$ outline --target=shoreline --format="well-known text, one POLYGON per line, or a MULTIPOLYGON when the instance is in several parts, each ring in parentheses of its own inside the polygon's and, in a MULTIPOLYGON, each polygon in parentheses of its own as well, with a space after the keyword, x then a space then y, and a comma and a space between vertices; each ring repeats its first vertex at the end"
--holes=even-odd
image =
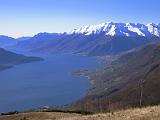
MULTIPOLYGON (((85 93, 84 91, 84 95, 71 102, 67 107, 67 110, 69 107, 69 110, 72 106, 72 104, 76 102, 82 98, 86 96, 87 96, 88 90, 92 87, 93 83, 90 76, 88 75, 94 71, 96 70, 80 70, 78 71, 72 72, 71 74, 72 76, 81 77, 85 77, 88 81, 90 86, 87 87, 85 93)), ((56 105, 54 106, 55 105, 51 106, 47 106, 48 108, 48 109, 57 107, 56 105)), ((41 106, 43 107, 33 108, 34 110, 38 110, 40 108, 45 108, 45 106, 41 106)), ((57 108, 63 109, 65 105, 61 105, 63 106, 58 106, 59 107, 57 108)), ((40 61, 32 61, 34 62, 38 62, 43 60, 38 60, 40 61)), ((98 61, 98 60, 95 61, 99 64, 100 64, 98 61)), ((24 111, 27 111, 31 109, 27 109, 25 110, 24 111)), ((20 110, 17 111, 23 112, 23 111, 22 109, 22 111, 20 110)), ((23 63, 21 64, 25 64, 27 63, 23 63)), ((97 66, 96 69, 98 68, 97 66)), ((30 61, 29 63, 31 63, 30 61)), ((9 110, 8 112, 10 112, 9 110)))

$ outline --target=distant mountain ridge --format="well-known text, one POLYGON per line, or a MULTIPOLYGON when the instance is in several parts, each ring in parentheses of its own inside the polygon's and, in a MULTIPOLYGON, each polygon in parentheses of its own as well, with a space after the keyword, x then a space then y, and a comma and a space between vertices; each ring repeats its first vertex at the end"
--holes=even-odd
MULTIPOLYGON (((104 23, 97 25, 93 25, 82 27, 78 29, 74 29, 72 32, 58 33, 40 33, 32 37, 28 38, 24 40, 13 40, 17 44, 12 44, 6 45, 8 46, 4 48, 23 50, 24 51, 36 52, 55 53, 63 53, 78 54, 95 56, 110 55, 118 54, 129 50, 135 48, 142 46, 149 43, 159 41, 160 37, 160 24, 156 24, 152 23, 146 25, 138 23, 120 23, 106 22, 108 23, 104 23)), ((0 43, 3 43, 3 39, 0 38, 0 43)), ((4 45, 0 44, 0 47, 4 45)))
POLYGON ((16 45, 18 41, 17 42, 15 38, 14 40, 14 38, 2 35, 0 35, 0 47, 3 48, 7 48, 5 47, 16 45))
POLYGON ((30 39, 31 38, 33 37, 20 37, 15 40, 17 40, 21 41, 30 39))

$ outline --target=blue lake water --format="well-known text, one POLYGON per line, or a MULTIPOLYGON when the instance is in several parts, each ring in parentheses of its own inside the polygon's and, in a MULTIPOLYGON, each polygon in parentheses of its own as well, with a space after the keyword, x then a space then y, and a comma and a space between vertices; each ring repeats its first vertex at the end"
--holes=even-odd
POLYGON ((85 95, 86 90, 90 87, 90 84, 87 78, 81 77, 77 77, 71 76, 71 74, 70 73, 74 71, 86 69, 93 70, 100 66, 97 62, 95 58, 91 57, 80 56, 66 55, 50 55, 48 56, 44 56, 44 61, 37 62, 18 65, 10 69, 0 72, 0 112, 6 112, 16 110, 25 110, 33 108, 45 106, 62 105, 71 103, 76 100, 85 95))

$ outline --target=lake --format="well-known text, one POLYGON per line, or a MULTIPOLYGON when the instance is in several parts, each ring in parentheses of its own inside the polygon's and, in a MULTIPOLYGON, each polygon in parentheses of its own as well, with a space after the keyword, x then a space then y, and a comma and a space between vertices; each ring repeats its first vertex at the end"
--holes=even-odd
POLYGON ((49 55, 45 56, 42 57, 46 60, 38 62, 37 62, 18 65, 10 69, 5 70, 0 72, 0 112, 7 112, 16 110, 21 111, 39 107, 47 106, 62 105, 68 104, 79 99, 80 98, 85 95, 86 91, 90 86, 89 80, 86 79, 88 78, 82 77, 76 77, 71 75, 72 72, 85 69, 93 70, 100 66, 94 57, 89 57, 73 55, 60 55, 62 54, 56 55, 57 54, 53 55, 49 55))

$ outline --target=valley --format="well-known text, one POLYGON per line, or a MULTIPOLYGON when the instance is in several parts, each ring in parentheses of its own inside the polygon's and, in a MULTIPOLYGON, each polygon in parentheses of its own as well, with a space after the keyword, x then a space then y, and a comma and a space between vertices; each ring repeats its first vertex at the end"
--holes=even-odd
POLYGON ((160 14, 158 14, 160 10, 160 0, 69 0, 0 0, 0 91, 0 120, 160 120, 160 29, 160 14))
POLYGON ((4 71, 0 72, 0 76, 2 79, 3 86, 0 87, 0 90, 6 93, 6 94, 1 93, 0 96, 4 99, 0 99, 0 104, 1 108, 0 111, 5 112, 16 110, 24 111, 24 110, 46 106, 61 106, 65 105, 69 106, 69 109, 76 110, 80 110, 98 112, 104 112, 112 110, 124 109, 130 107, 134 107, 159 104, 160 102, 158 89, 159 87, 159 58, 160 50, 159 52, 160 45, 159 41, 160 37, 159 31, 160 27, 159 24, 148 24, 146 25, 138 23, 118 23, 109 22, 96 25, 86 26, 68 33, 39 33, 31 37, 23 37, 15 39, 5 36, 0 36, 0 43, 1 51, 10 51, 6 56, 2 56, 0 60, 1 64, 0 69, 7 69, 4 71), (29 57, 29 60, 23 55, 29 55, 36 56, 38 57, 29 57), (141 95, 141 90, 143 86, 143 98, 141 95), (16 57, 13 52, 24 54, 22 55, 16 54, 16 57), (20 64, 12 68, 11 67, 16 64, 20 64), (38 61, 40 62, 29 63, 33 61, 38 61), (6 84, 11 82, 11 85, 6 84), (141 103, 140 104, 140 96, 141 97, 141 103), (21 64, 22 63, 28 63, 26 64, 21 64))

